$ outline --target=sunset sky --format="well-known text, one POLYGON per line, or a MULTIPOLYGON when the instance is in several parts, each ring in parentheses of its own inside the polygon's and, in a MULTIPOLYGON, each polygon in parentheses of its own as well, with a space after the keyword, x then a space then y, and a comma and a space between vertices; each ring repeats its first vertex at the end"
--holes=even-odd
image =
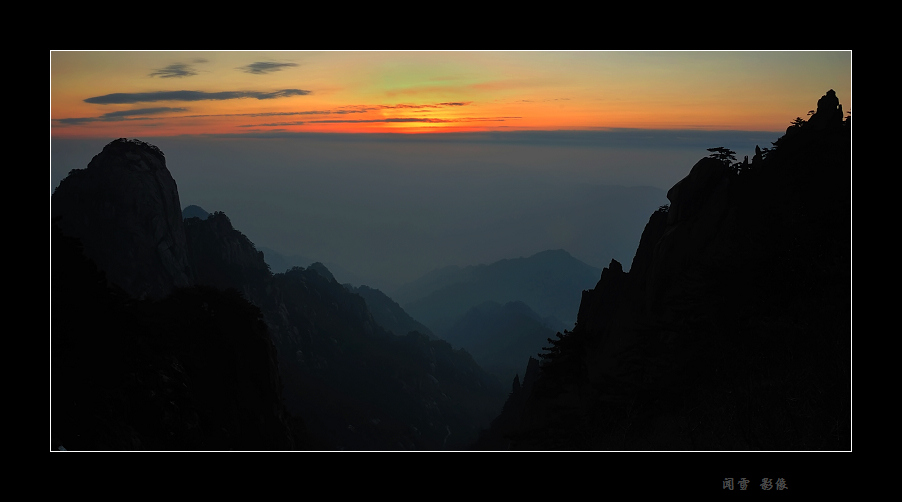
POLYGON ((226 212, 235 227, 258 245, 286 255, 296 254, 359 274, 361 283, 388 288, 450 263, 465 267, 559 248, 598 268, 617 258, 627 270, 648 216, 667 200, 665 195, 712 146, 733 149, 739 160, 778 139, 796 116, 805 118, 828 89, 834 89, 845 113, 851 111, 851 51, 785 52, 502 52, 498 51, 434 52, 95 52, 51 51, 51 193, 72 169, 82 169, 113 139, 126 137, 149 142, 165 152, 167 166, 178 185, 181 205, 226 212))
POLYGON ((558 130, 596 130, 610 128, 782 131, 788 125, 787 112, 802 117, 811 109, 811 97, 834 87, 847 112, 851 109, 851 51, 784 52, 561 51, 325 52, 109 52, 51 51, 51 138, 74 138, 200 134, 242 134, 268 132, 400 132, 558 130))

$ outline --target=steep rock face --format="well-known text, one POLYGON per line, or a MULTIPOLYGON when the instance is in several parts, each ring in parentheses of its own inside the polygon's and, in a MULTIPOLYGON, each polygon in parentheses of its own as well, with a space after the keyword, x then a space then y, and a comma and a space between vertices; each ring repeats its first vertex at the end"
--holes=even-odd
POLYGON ((190 268, 177 186, 166 166, 164 156, 157 148, 142 142, 119 139, 108 144, 101 153, 94 157, 86 169, 72 171, 53 193, 51 201, 51 221, 64 235, 80 238, 87 256, 94 260, 110 280, 135 297, 161 298, 177 287, 187 287, 195 282, 190 268))
MULTIPOLYGON (((667 228, 667 223, 669 216, 669 206, 662 206, 652 214, 642 233, 639 244, 630 269, 631 280, 627 282, 627 295, 632 298, 654 298, 654 282, 649 280, 649 274, 654 271, 653 267, 655 256, 655 246, 662 238, 667 228)), ((651 314, 650 307, 647 303, 632 305, 637 310, 636 315, 640 314, 647 315, 651 314)))
POLYGON ((671 289, 671 285, 699 262, 713 259, 710 255, 712 240, 716 238, 722 224, 731 217, 730 168, 718 159, 707 157, 697 162, 688 175, 669 190, 667 196, 671 203, 667 216, 666 228, 653 247, 651 260, 645 272, 644 284, 648 309, 658 311, 658 315, 669 315, 659 310, 665 301, 663 296, 671 289))

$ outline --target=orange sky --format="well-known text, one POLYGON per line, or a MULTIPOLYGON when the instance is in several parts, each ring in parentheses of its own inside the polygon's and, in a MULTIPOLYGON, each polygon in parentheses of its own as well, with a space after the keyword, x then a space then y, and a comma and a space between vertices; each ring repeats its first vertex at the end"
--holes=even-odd
POLYGON ((851 109, 851 51, 761 52, 596 52, 511 52, 489 51, 443 52, 114 52, 51 51, 51 138, 93 138, 282 132, 406 132, 536 130, 627 128, 783 131, 794 116, 805 116, 819 96, 832 87, 848 113, 851 109))

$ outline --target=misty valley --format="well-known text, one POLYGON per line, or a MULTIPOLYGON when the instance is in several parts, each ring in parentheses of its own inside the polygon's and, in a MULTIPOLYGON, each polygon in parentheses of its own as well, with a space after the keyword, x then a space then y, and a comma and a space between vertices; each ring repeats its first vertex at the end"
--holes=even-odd
MULTIPOLYGON (((432 271, 372 282, 343 266, 338 258, 258 245, 232 223, 236 216, 182 199, 163 150, 143 140, 122 138, 109 143, 83 168, 70 171, 51 196, 51 449, 77 451, 340 451, 816 451, 851 450, 851 123, 832 90, 821 96, 809 117, 791 122, 784 135, 748 154, 714 144, 663 197, 656 190, 596 187, 560 200, 557 214, 534 208, 529 220, 562 231, 579 249, 548 248, 460 266, 436 262, 432 271), (601 267, 580 260, 616 249, 598 222, 630 203, 639 208, 652 204, 626 257, 605 256, 601 267)), ((479 234, 536 246, 535 226, 513 220, 479 229, 479 234)))

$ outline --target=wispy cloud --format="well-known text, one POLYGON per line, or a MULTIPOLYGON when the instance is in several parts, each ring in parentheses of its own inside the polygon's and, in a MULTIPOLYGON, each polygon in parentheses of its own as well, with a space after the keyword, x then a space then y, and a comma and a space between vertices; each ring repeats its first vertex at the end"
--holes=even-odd
POLYGON ((440 108, 452 106, 466 106, 473 103, 469 101, 467 102, 448 102, 433 104, 407 104, 385 105, 380 105, 379 108, 386 109, 398 109, 411 108, 415 109, 428 108, 440 108))
POLYGON ((225 114, 212 114, 190 115, 184 117, 186 118, 219 117, 264 117, 283 116, 306 115, 340 115, 356 113, 365 113, 379 108, 374 107, 367 108, 348 109, 326 110, 312 110, 302 111, 280 112, 247 113, 225 114))
POLYGON ((305 121, 294 121, 292 122, 266 123, 262 124, 246 124, 235 126, 241 128, 251 128, 268 127, 272 127, 291 126, 302 125, 306 123, 305 121))
POLYGON ((404 123, 411 122, 434 123, 449 122, 452 120, 444 119, 412 118, 381 118, 379 119, 327 119, 308 121, 281 122, 275 123, 252 124, 242 125, 237 127, 269 127, 295 125, 302 125, 306 123, 404 123))
POLYGON ((99 117, 72 117, 68 118, 64 118, 56 120, 58 124, 70 126, 79 125, 87 123, 94 122, 101 120, 99 117))
POLYGON ((441 118, 391 118, 369 119, 330 119, 311 121, 309 123, 418 123, 452 123, 482 121, 504 121, 510 119, 519 119, 522 117, 472 117, 468 118, 440 119, 441 118))
POLYGON ((379 119, 328 119, 312 121, 310 122, 319 123, 404 123, 413 122, 434 123, 447 122, 447 119, 412 118, 381 118, 379 119))
POLYGON ((193 76, 198 74, 192 66, 182 63, 174 63, 164 68, 156 70, 148 75, 152 77, 167 78, 177 78, 193 76))
POLYGON ((308 95, 312 91, 297 89, 286 89, 272 92, 248 91, 234 91, 212 92, 183 90, 179 91, 164 91, 137 93, 114 93, 85 99, 84 102, 95 104, 127 104, 143 102, 172 101, 229 100, 233 99, 252 98, 260 100, 271 99, 301 95, 308 95))
POLYGON ((149 115, 157 115, 166 113, 187 111, 187 108, 171 107, 158 107, 154 108, 147 108, 119 111, 107 113, 97 117, 66 118, 57 120, 60 124, 71 125, 75 125, 92 122, 106 121, 139 120, 147 120, 149 115))
POLYGON ((106 120, 114 120, 133 116, 154 115, 173 112, 182 112, 187 111, 187 108, 175 107, 157 107, 155 108, 146 108, 113 112, 109 112, 101 116, 101 119, 106 120))
POLYGON ((295 63, 287 63, 267 62, 255 62, 239 68, 242 72, 253 74, 266 74, 282 70, 283 68, 290 67, 294 67, 299 66, 295 63))
POLYGON ((531 103, 540 102, 563 101, 567 101, 571 99, 572 98, 548 98, 546 99, 537 100, 531 99, 523 99, 515 101, 513 102, 522 103, 531 103))
MULTIPOLYGON (((379 107, 354 107, 347 109, 294 111, 286 112, 241 113, 227 114, 196 114, 167 117, 171 119, 204 118, 215 117, 273 117, 307 115, 342 115, 364 113, 379 109, 379 107)), ((175 112, 187 112, 188 108, 174 107, 158 107, 112 112, 96 117, 78 117, 58 119, 55 121, 61 125, 77 125, 92 122, 122 120, 140 120, 129 117, 175 112)), ((291 122, 284 125, 299 125, 305 122, 291 122)), ((253 127, 245 125, 240 127, 253 127)))

